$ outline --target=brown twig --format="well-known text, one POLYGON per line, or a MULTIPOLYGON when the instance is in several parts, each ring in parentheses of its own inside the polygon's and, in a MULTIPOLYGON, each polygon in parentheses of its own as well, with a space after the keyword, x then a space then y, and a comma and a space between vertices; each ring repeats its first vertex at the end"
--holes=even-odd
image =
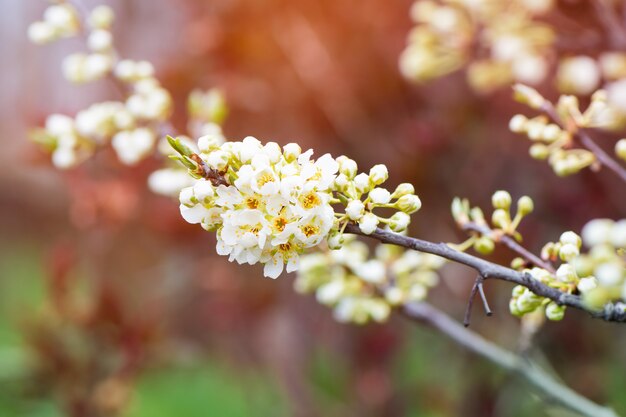
POLYGON ((476 279, 469 296, 463 323, 464 327, 469 327, 471 319, 471 312, 473 304, 475 298, 477 293, 480 295, 486 315, 490 316, 493 314, 490 308, 484 292, 483 285, 484 278, 480 274, 476 279))
POLYGON ((208 165, 200 156, 196 154, 192 154, 189 158, 197 164, 198 168, 198 175, 200 175, 211 182, 213 186, 217 186, 222 185, 229 186, 230 184, 224 177, 222 173, 208 166, 208 165))
POLYGON ((527 273, 520 272, 453 249, 445 243, 436 243, 402 235, 378 228, 371 235, 364 234, 356 224, 350 222, 346 227, 345 232, 365 236, 386 243, 440 256, 447 259, 473 268, 485 279, 498 279, 526 287, 535 294, 549 299, 558 304, 578 309, 586 312, 593 317, 611 322, 626 322, 626 304, 620 302, 614 303, 607 303, 602 309, 594 310, 584 304, 580 296, 566 293, 542 283, 527 273))

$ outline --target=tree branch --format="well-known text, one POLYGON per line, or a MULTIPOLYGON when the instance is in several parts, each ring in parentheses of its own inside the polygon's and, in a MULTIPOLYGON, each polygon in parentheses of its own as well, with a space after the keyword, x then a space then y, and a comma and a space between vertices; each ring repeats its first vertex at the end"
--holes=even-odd
POLYGON ((579 296, 562 292, 535 279, 530 274, 517 271, 453 249, 445 243, 435 243, 415 238, 405 236, 378 228, 370 235, 364 234, 356 224, 348 223, 345 230, 347 232, 372 238, 382 242, 440 256, 449 260, 471 267, 486 279, 497 279, 507 281, 527 288, 537 295, 548 298, 558 304, 583 310, 593 317, 612 322, 626 322, 626 304, 620 302, 606 304, 601 310, 593 310, 584 305, 579 296))
POLYGON ((556 273, 553 265, 543 260, 522 246, 509 235, 504 234, 496 235, 492 229, 485 225, 481 225, 472 222, 468 222, 460 226, 465 230, 475 231, 492 238, 497 242, 500 242, 519 255, 536 266, 544 269, 552 273, 556 273))
POLYGON ((567 408, 588 417, 618 417, 612 409, 597 404, 580 395, 558 381, 532 361, 523 358, 485 339, 476 333, 463 327, 444 313, 425 302, 406 304, 403 310, 404 315, 412 320, 424 323, 443 333, 462 346, 503 368, 516 373, 523 377, 528 383, 537 389, 538 393, 567 408))

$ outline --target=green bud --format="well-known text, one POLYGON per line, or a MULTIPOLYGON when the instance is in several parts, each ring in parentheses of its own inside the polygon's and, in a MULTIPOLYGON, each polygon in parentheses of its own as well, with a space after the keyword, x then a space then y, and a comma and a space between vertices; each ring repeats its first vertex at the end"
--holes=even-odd
POLYGON ((516 270, 520 270, 524 267, 526 263, 524 259, 520 257, 515 257, 511 262, 511 268, 516 270))
POLYGON ((522 84, 517 84, 513 85, 514 93, 514 99, 519 102, 525 104, 534 109, 538 109, 542 107, 546 101, 536 90, 532 88, 522 84))
POLYGON ((534 209, 534 205, 533 201, 530 197, 526 196, 522 196, 517 202, 517 211, 520 215, 524 216, 531 213, 534 209))
POLYGON ((529 155, 534 159, 540 160, 544 160, 547 159, 550 154, 550 150, 549 149, 546 145, 538 143, 536 143, 531 146, 529 150, 529 155))
POLYGON ((395 190, 392 194, 392 198, 397 198, 397 199, 405 195, 412 194, 416 193, 413 185, 409 183, 402 183, 397 186, 395 190))
POLYGON ((396 205, 403 213, 411 214, 417 211, 421 208, 421 201, 418 196, 412 194, 404 195, 397 200, 396 205))
POLYGON ((492 196, 492 204, 494 208, 508 210, 510 207, 512 201, 511 196, 508 192, 503 190, 500 190, 495 192, 492 196))
POLYGON ((564 306, 560 306, 554 302, 550 302, 546 307, 545 313, 547 318, 550 320, 554 321, 558 321, 563 320, 566 307, 564 306))
POLYGON ((492 217, 492 222, 495 226, 503 229, 509 226, 510 222, 511 222, 509 212, 503 209, 498 209, 493 212, 492 217))
POLYGON ((495 247, 495 244, 492 239, 489 238, 485 236, 481 236, 474 244, 474 249, 478 252, 484 255, 487 255, 492 253, 495 247))

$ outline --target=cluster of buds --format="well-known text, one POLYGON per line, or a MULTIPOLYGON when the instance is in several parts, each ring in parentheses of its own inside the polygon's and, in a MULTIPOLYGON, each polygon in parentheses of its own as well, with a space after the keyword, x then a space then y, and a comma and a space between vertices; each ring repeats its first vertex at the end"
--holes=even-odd
POLYGON ((467 65, 467 76, 469 84, 478 92, 487 92, 515 81, 537 84, 544 80, 548 72, 548 61, 555 36, 551 27, 536 20, 538 16, 545 14, 553 8, 553 0, 537 1, 520 0, 501 2, 461 2, 453 0, 428 1, 415 1, 410 14, 416 25, 409 35, 408 45, 400 57, 400 69, 405 77, 420 82, 443 76, 467 65), (485 56, 484 60, 474 60, 473 55, 485 56))
POLYGON ((311 159, 313 150, 303 152, 298 144, 291 143, 281 147, 272 141, 264 145, 252 136, 240 142, 225 142, 219 135, 207 135, 198 139, 197 152, 179 139, 168 138, 178 154, 175 158, 189 169, 190 175, 197 179, 193 185, 182 190, 180 194, 180 207, 183 218, 190 223, 199 224, 207 231, 215 231, 217 235, 217 252, 221 255, 228 255, 231 262, 254 264, 258 262, 264 264, 264 275, 273 278, 279 277, 285 266, 288 273, 297 269, 300 255, 305 249, 317 246, 326 238, 330 249, 339 249, 344 241, 343 231, 350 220, 356 222, 364 233, 372 233, 380 222, 387 224, 393 231, 405 230, 410 220, 408 213, 416 212, 421 204, 412 187, 406 184, 399 186, 393 194, 380 186, 388 177, 387 169, 382 165, 373 166, 369 174, 358 174, 355 162, 344 156, 334 159, 328 153, 315 160, 311 159), (388 218, 375 215, 372 210, 379 207, 401 210, 388 218), (345 213, 336 213, 333 206, 339 204, 345 207, 345 213))
MULTIPOLYGON (((61 3, 50 6, 44 14, 45 22, 36 22, 31 27, 31 40, 44 44, 42 36, 32 35, 42 31, 40 26, 44 24, 60 26, 65 25, 65 32, 58 29, 55 33, 67 36, 83 32, 87 40, 88 54, 78 53, 66 57, 63 64, 64 74, 69 81, 77 83, 91 82, 109 75, 125 95, 124 101, 113 101, 97 103, 78 113, 75 118, 55 113, 47 118, 44 128, 34 132, 33 139, 42 144, 51 152, 53 164, 59 168, 72 168, 88 158, 100 147, 110 143, 122 164, 133 165, 152 154, 163 123, 169 119, 172 109, 172 100, 168 91, 161 87, 154 75, 154 67, 147 61, 120 60, 114 48, 111 28, 114 18, 114 11, 109 6, 99 6, 93 9, 82 23, 73 5, 61 3)), ((62 35, 55 35, 45 41, 57 40, 62 35)))
POLYGON ((491 226, 487 221, 482 210, 478 207, 471 207, 467 199, 455 198, 452 203, 452 215, 459 227, 472 233, 472 237, 462 245, 458 245, 458 249, 462 250, 471 246, 478 252, 482 254, 490 254, 495 249, 495 244, 505 235, 510 236, 517 240, 521 240, 521 236, 517 230, 523 218, 532 212, 534 208, 534 204, 531 198, 527 196, 520 197, 517 202, 515 216, 511 215, 512 196, 506 191, 498 190, 492 196, 492 205, 494 210, 491 217, 491 226))
POLYGON ((38 44, 44 44, 52 42, 61 38, 66 38, 75 36, 79 33, 80 27, 80 21, 78 13, 75 7, 70 4, 64 3, 49 6, 44 13, 42 21, 37 21, 31 24, 28 29, 28 36, 31 41, 38 44))
MULTIPOLYGON (((380 223, 385 224, 394 232, 402 232, 406 230, 410 222, 410 215, 421 208, 421 202, 412 185, 408 183, 402 183, 392 192, 381 186, 388 178, 388 171, 385 165, 376 165, 370 169, 369 173, 357 173, 358 168, 355 160, 340 155, 337 159, 339 166, 339 173, 334 182, 334 189, 337 195, 346 206, 344 215, 339 220, 355 221, 363 233, 370 234, 374 232, 380 223), (393 215, 387 218, 373 213, 375 208, 385 208, 397 210, 393 215)), ((341 244, 341 235, 337 235, 330 243, 332 248, 338 248, 341 244)))
MULTIPOLYGON (((624 259, 624 248, 626 248, 626 219, 616 222, 606 219, 597 219, 589 222, 582 230, 582 237, 571 231, 564 232, 560 237, 559 241, 546 243, 541 252, 541 258, 552 264, 561 263, 554 273, 542 268, 523 269, 522 264, 518 259, 513 261, 513 266, 523 270, 539 281, 564 293, 573 294, 580 294, 589 308, 600 308, 609 301, 626 300, 626 259, 624 259), (588 253, 580 253, 583 243, 588 249, 588 253)), ((514 288, 510 304, 511 313, 520 316, 545 308, 546 317, 551 320, 560 320, 564 317, 565 308, 544 297, 540 297, 521 285, 514 288)))
POLYGON ((626 53, 617 51, 608 51, 599 55, 597 59, 584 55, 565 57, 560 60, 556 76, 557 87, 561 93, 577 95, 578 96, 587 96, 595 92, 604 84, 604 88, 611 92, 611 98, 616 98, 615 104, 624 103, 623 98, 620 99, 619 91, 613 91, 620 89, 620 83, 623 84, 626 79, 626 53))
POLYGON ((335 318, 339 321, 364 324, 370 321, 385 322, 392 308, 411 302, 420 301, 426 297, 429 288, 433 287, 440 280, 437 272, 443 265, 445 261, 437 256, 410 251, 391 245, 378 245, 371 258, 367 245, 354 239, 354 236, 346 236, 346 241, 341 249, 303 255, 294 286, 299 293, 315 292, 317 300, 322 304, 333 308, 335 318))
MULTIPOLYGON (((584 112, 580 110, 579 103, 577 97, 569 95, 561 95, 555 107, 535 90, 527 86, 518 84, 514 88, 517 100, 543 112, 554 109, 553 113, 548 116, 543 114, 530 118, 518 113, 510 120, 509 129, 513 132, 523 134, 533 142, 528 153, 535 159, 547 160, 556 174, 560 176, 567 176, 578 172, 587 167, 594 167, 596 163, 596 156, 591 151, 577 147, 575 136, 580 129, 587 128, 595 128, 616 129, 623 126, 626 122, 626 112, 621 111, 609 102, 607 92, 603 90, 598 90, 592 95, 590 104, 584 112)), ((626 141, 616 143, 615 150, 617 155, 626 154, 626 141)))

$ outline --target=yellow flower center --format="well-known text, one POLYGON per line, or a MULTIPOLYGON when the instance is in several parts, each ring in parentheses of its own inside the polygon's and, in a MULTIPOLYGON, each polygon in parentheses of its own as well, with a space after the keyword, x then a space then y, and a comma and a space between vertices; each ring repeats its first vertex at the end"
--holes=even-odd
POLYGON ((321 200, 317 193, 313 191, 311 191, 307 193, 302 195, 299 199, 300 203, 304 208, 309 209, 310 209, 317 206, 321 204, 321 200))

